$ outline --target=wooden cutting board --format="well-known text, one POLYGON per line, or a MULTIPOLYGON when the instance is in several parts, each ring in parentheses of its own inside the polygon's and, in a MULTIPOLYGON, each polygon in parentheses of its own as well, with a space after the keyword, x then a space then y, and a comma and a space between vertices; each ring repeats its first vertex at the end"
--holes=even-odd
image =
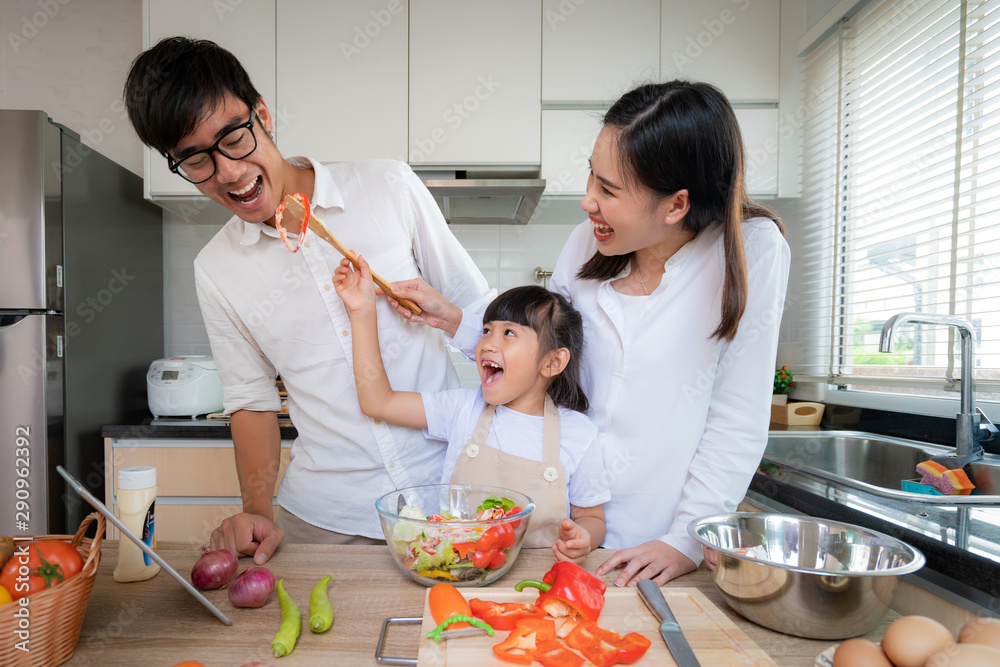
MULTIPOLYGON (((745 665, 764 667, 778 667, 776 663, 696 588, 670 587, 661 589, 702 667, 745 665)), ((659 633, 659 623, 642 601, 636 588, 610 588, 605 595, 605 606, 598 621, 601 627, 622 634, 638 632, 651 640, 651 647, 637 665, 671 666, 676 664, 659 633)), ((492 647, 504 639, 508 633, 497 631, 492 638, 484 635, 443 641, 438 644, 425 635, 435 627, 425 598, 418 665, 425 667, 504 666, 509 665, 493 655, 492 647)), ((511 589, 466 588, 460 590, 467 599, 477 598, 499 602, 532 602, 539 596, 536 590, 515 591, 511 589)))

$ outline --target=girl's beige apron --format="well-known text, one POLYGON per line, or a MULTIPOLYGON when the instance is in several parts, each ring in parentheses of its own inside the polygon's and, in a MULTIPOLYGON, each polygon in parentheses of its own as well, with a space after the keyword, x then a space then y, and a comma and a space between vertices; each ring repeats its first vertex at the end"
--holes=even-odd
POLYGON ((522 546, 526 548, 552 547, 558 536, 560 522, 567 516, 567 489, 564 468, 559 465, 560 443, 560 423, 558 409, 546 394, 544 409, 542 461, 536 461, 503 452, 485 444, 496 409, 496 405, 487 405, 478 422, 475 431, 459 455, 451 480, 451 484, 477 484, 503 487, 526 494, 536 503, 529 522, 529 527, 522 546))

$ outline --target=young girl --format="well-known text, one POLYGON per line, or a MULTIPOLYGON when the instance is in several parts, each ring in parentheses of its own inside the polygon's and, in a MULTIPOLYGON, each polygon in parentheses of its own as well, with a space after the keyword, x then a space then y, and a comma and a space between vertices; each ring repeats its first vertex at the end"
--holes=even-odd
POLYGON ((344 262, 335 272, 334 285, 349 311, 353 333, 354 370, 361 410, 370 417, 399 425, 424 428, 429 437, 448 441, 442 483, 497 485, 515 489, 534 499, 535 505, 524 547, 551 546, 557 560, 582 560, 603 541, 606 531, 603 504, 611 498, 596 428, 582 412, 589 406, 578 380, 583 337, 582 319, 565 298, 535 285, 516 288, 499 295, 486 309, 482 336, 474 354, 482 384, 480 388, 421 393, 392 390, 382 363, 377 332, 375 293, 368 264, 359 256, 360 272, 344 262))

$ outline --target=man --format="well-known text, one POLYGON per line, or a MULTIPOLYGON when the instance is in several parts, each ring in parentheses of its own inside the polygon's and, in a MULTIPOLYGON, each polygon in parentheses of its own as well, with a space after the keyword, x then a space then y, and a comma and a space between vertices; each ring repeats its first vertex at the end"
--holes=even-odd
MULTIPOLYGON (((230 417, 244 512, 225 519, 212 535, 212 548, 229 548, 265 563, 280 542, 372 543, 382 536, 373 501, 396 488, 434 482, 440 475, 444 447, 426 441, 420 432, 369 419, 360 412, 354 376, 349 316, 332 285, 332 274, 342 257, 310 231, 300 240, 292 216, 285 217, 290 243, 303 242, 295 255, 286 248, 275 225, 275 210, 286 194, 306 193, 315 212, 339 239, 362 254, 389 281, 421 276, 459 305, 481 313, 494 294, 466 252, 449 231, 431 195, 405 163, 383 160, 325 166, 305 158, 283 159, 273 141, 273 117, 236 57, 212 42, 176 37, 164 39, 136 59, 126 81, 125 96, 129 117, 141 140, 164 155, 171 170, 235 215, 198 255, 194 266, 201 309, 224 388, 224 409, 230 417), (278 468, 280 439, 276 415, 281 403, 274 381, 278 372, 288 393, 289 413, 299 433, 278 492, 278 518, 272 522, 272 496, 278 468)), ((415 391, 458 386, 442 336, 431 328, 407 322, 380 299, 379 336, 393 386, 415 391)))

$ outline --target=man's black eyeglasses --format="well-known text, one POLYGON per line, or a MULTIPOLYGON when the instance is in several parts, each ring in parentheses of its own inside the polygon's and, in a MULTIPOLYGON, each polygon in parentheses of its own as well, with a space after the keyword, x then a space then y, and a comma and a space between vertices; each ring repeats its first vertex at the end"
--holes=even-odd
POLYGON ((257 146, 257 140, 253 129, 256 113, 251 113, 250 120, 234 128, 216 142, 212 147, 195 152, 176 162, 171 156, 167 155, 169 169, 191 183, 198 184, 209 180, 216 171, 216 162, 212 153, 217 152, 232 160, 238 160, 243 159, 253 153, 257 146))

